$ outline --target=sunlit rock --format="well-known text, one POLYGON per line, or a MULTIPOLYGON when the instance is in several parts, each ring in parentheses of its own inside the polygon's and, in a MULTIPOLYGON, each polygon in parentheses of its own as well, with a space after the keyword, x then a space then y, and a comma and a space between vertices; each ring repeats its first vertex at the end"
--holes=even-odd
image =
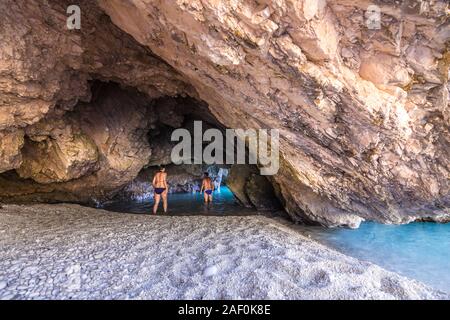
MULTIPOLYGON (((426 9, 412 9, 386 1, 379 2, 381 28, 373 30, 367 27, 365 13, 370 1, 296 1, 284 0, 260 3, 246 1, 104 0, 79 2, 83 15, 83 27, 78 32, 65 29, 67 1, 19 1, 5 0, 0 5, 4 15, 0 22, 0 135, 8 137, 1 142, 0 171, 28 168, 29 141, 45 147, 45 156, 50 154, 47 134, 37 132, 28 134, 39 122, 51 119, 70 119, 97 147, 98 159, 95 165, 84 142, 62 143, 64 151, 58 166, 47 163, 34 172, 42 172, 52 165, 55 178, 41 180, 31 173, 21 175, 48 182, 44 185, 32 180, 16 182, 23 186, 11 192, 12 183, 1 186, 1 198, 9 198, 23 190, 29 198, 35 192, 43 202, 55 194, 60 199, 80 200, 109 196, 133 180, 150 161, 151 152, 147 135, 156 120, 172 127, 178 127, 186 115, 175 115, 173 107, 157 106, 153 101, 162 97, 191 97, 201 102, 202 108, 224 128, 272 128, 280 131, 280 171, 269 179, 275 187, 278 197, 293 220, 315 222, 330 226, 341 225, 357 226, 364 219, 395 223, 407 222, 422 218, 443 220, 450 215, 449 166, 449 48, 448 3, 442 0, 430 2, 426 9), (114 92, 93 90, 92 80, 112 81, 146 97, 138 103, 118 103, 114 92), (85 151, 78 165, 68 155, 75 145, 85 151), (100 97, 107 101, 97 110, 100 97)), ((51 146, 57 146, 62 141, 60 136, 51 146)))

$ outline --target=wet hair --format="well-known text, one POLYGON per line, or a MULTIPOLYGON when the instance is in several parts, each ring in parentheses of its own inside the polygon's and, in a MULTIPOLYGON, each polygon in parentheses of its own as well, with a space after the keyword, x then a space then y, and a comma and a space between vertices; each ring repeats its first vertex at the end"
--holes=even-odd
POLYGON ((209 173, 208 172, 204 172, 204 175, 207 177, 209 177, 209 173))

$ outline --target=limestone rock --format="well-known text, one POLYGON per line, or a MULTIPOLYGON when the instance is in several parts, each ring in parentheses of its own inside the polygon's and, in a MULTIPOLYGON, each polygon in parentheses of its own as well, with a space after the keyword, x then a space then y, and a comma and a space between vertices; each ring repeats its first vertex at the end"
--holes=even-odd
POLYGON ((226 184, 244 206, 249 207, 254 207, 259 210, 279 210, 281 206, 276 197, 273 187, 266 177, 260 175, 256 167, 255 166, 241 165, 233 165, 230 170, 229 176, 227 177, 226 184))
POLYGON ((230 2, 158 0, 78 0, 83 16, 81 30, 67 30, 66 25, 66 8, 72 1, 3 0, 0 4, 3 17, 0 21, 0 171, 30 167, 29 142, 43 147, 45 156, 50 156, 53 146, 60 145, 67 149, 55 164, 39 165, 41 173, 50 167, 54 171, 43 180, 32 174, 23 174, 47 183, 41 184, 31 180, 9 180, 17 174, 9 171, 0 176, 0 199, 17 198, 45 201, 49 199, 78 200, 109 196, 133 180, 148 162, 151 154, 147 134, 158 119, 175 128, 187 116, 174 107, 167 113, 156 111, 156 98, 181 96, 199 100, 223 128, 274 128, 280 131, 280 171, 270 179, 292 220, 314 222, 329 226, 342 225, 356 226, 365 219, 393 223, 404 223, 419 219, 444 220, 450 217, 450 168, 449 47, 448 2, 443 0, 431 1, 425 9, 384 1, 377 2, 381 10, 381 29, 367 28, 366 11, 370 0, 300 1, 280 0, 260 4, 244 0, 230 2), (93 141, 98 151, 98 162, 94 165, 89 156, 80 157, 80 166, 67 158, 71 135, 65 133, 49 146, 49 138, 56 128, 40 129, 34 126, 51 119, 59 119, 93 141), (113 91, 103 91, 93 84, 94 80, 115 83, 133 89, 147 98, 117 97, 113 91))
POLYGON ((150 137, 150 145, 152 152, 151 156, 147 164, 148 166, 152 166, 165 165, 171 164, 171 155, 172 149, 175 144, 170 142, 171 135, 171 131, 167 130, 164 130, 157 135, 150 137))
POLYGON ((359 74, 363 79, 368 80, 377 85, 392 85, 402 87, 407 86, 411 81, 408 71, 404 65, 403 67, 400 59, 386 54, 379 54, 377 55, 369 55, 362 58, 359 74))
POLYGON ((19 167, 22 161, 22 157, 21 150, 23 146, 24 142, 24 134, 23 130, 16 130, 12 132, 0 132, 0 173, 9 170, 19 167))
POLYGON ((247 207, 251 207, 252 203, 246 193, 246 185, 248 180, 252 174, 257 173, 256 168, 243 165, 232 165, 229 176, 226 183, 227 185, 237 198, 243 205, 247 207))
POLYGON ((30 126, 56 110, 70 110, 80 101, 90 101, 89 81, 93 78, 105 81, 115 81, 138 88, 150 96, 155 97, 166 95, 175 95, 188 90, 188 86, 183 83, 180 76, 170 67, 154 57, 145 49, 141 47, 130 37, 113 25, 102 11, 90 1, 79 1, 83 16, 83 27, 79 30, 68 30, 66 26, 66 11, 69 1, 7 1, 0 2, 0 9, 4 14, 0 24, 2 46, 0 50, 0 130, 30 126))
POLYGON ((266 177, 256 174, 252 174, 247 182, 246 187, 246 193, 250 201, 256 209, 261 210, 270 210, 272 211, 281 209, 281 206, 276 197, 272 184, 268 181, 266 177))
POLYGON ((261 9, 244 0, 222 5, 207 0, 198 6, 189 6, 176 1, 155 1, 150 3, 139 0, 99 0, 99 4, 116 25, 186 76, 220 122, 230 128, 276 128, 281 130, 282 170, 272 179, 282 190, 282 201, 293 219, 314 221, 327 225, 356 225, 364 219, 396 223, 407 222, 424 216, 435 217, 449 214, 449 149, 447 112, 423 101, 430 86, 448 83, 448 62, 442 59, 448 50, 442 38, 446 34, 445 11, 448 6, 445 1, 436 1, 423 13, 385 2, 380 3, 382 28, 370 31, 366 25, 365 11, 370 3, 366 1, 335 1, 310 7, 306 2, 276 1, 261 9), (409 46, 426 45, 441 64, 441 69, 423 60, 429 70, 424 74, 409 63, 415 59, 411 53, 409 60, 405 58, 409 46), (408 171, 433 176, 434 186, 432 192, 421 183, 419 177, 411 179, 408 171), (425 142, 418 155, 412 156, 403 151, 411 139, 425 142), (365 55, 385 58, 379 75, 377 67, 369 65, 365 55), (430 135, 424 134, 423 129, 427 124, 439 127, 430 135), (279 27, 269 29, 261 26, 264 19, 279 27), (218 59, 218 47, 229 58, 218 59), (183 34, 183 41, 174 40, 173 34, 183 34), (342 47, 351 48, 341 60, 342 47), (360 78, 361 61, 363 74, 367 79, 360 78), (421 110, 421 118, 412 119, 421 110), (263 8, 265 13, 255 20, 263 8))
MULTIPOLYGON (((22 151, 23 163, 17 171, 21 178, 32 178, 37 183, 31 183, 27 180, 19 180, 14 183, 5 183, 0 181, 0 196, 6 198, 11 197, 19 201, 33 200, 32 193, 39 194, 38 198, 48 201, 87 201, 104 198, 110 193, 118 190, 134 179, 148 162, 152 152, 147 137, 147 132, 156 117, 148 108, 149 102, 145 96, 133 91, 129 92, 111 84, 102 88, 98 99, 78 107, 76 111, 66 113, 62 118, 51 121, 42 121, 29 128, 28 133, 29 137, 22 151)), ((8 180, 18 180, 13 177, 8 180)))
POLYGON ((30 178, 39 183, 64 182, 79 178, 93 172, 97 168, 98 154, 96 145, 92 142, 90 138, 82 134, 78 134, 71 137, 63 137, 57 140, 48 139, 41 142, 28 141, 22 151, 24 159, 22 166, 16 170, 22 178, 30 178))

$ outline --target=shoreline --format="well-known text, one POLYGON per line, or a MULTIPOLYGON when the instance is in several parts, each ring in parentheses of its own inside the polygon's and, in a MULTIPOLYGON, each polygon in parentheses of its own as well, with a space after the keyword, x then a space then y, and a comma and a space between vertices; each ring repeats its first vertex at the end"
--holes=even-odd
POLYGON ((348 256, 302 235, 276 219, 263 216, 173 216, 124 214, 70 204, 48 205, 4 205, 0 210, 0 271, 0 298, 7 299, 253 299, 450 299, 447 294, 431 288, 419 282, 386 270, 374 264, 348 256))

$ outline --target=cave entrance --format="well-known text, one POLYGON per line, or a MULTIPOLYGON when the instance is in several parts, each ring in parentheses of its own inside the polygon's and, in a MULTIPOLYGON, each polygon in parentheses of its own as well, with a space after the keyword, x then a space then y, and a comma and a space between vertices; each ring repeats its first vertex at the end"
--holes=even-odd
MULTIPOLYGON (((171 190, 168 196, 169 210, 168 215, 215 215, 219 216, 228 215, 253 215, 259 212, 253 207, 246 207, 237 199, 232 191, 224 183, 221 188, 215 190, 213 194, 214 199, 212 203, 207 205, 203 203, 203 195, 197 191, 182 191, 175 189, 179 187, 179 180, 173 181, 180 178, 170 165, 167 169, 168 175, 168 183, 171 190)), ((127 213, 148 214, 152 212, 153 208, 153 193, 151 187, 146 187, 144 195, 139 193, 132 197, 124 197, 105 203, 104 209, 111 211, 127 213)), ((196 185, 196 177, 188 177, 189 185, 196 185)), ((162 214, 162 204, 157 212, 162 214)), ((183 184, 182 187, 186 188, 188 184, 183 184)))
POLYGON ((175 213, 204 214, 202 196, 198 193, 204 171, 217 183, 214 204, 208 214, 216 214, 277 210, 281 208, 275 195, 271 182, 261 175, 255 165, 220 165, 190 164, 174 165, 171 158, 172 149, 178 143, 170 141, 173 131, 181 128, 191 132, 195 131, 195 123, 201 120, 203 132, 209 129, 227 130, 212 114, 206 103, 187 96, 181 97, 151 97, 133 88, 126 87, 110 82, 92 81, 91 86, 91 96, 69 108, 57 105, 46 117, 24 129, 24 143, 21 149, 18 165, 11 170, 0 174, 0 201, 11 203, 58 203, 65 202, 104 207, 119 211, 138 212, 151 212, 146 206, 151 205, 153 196, 152 179, 159 165, 166 166, 169 186, 169 211, 175 213))
MULTIPOLYGON (((272 185, 266 178, 260 175, 256 165, 199 164, 173 164, 171 156, 172 150, 180 142, 171 140, 173 131, 180 129, 188 130, 192 137, 195 133, 195 124, 201 122, 202 134, 208 129, 217 129, 224 132, 226 128, 212 115, 205 103, 188 97, 165 97, 152 101, 152 108, 158 116, 148 133, 148 138, 152 153, 147 164, 135 179, 118 192, 112 200, 104 204, 104 208, 113 211, 133 213, 148 213, 152 212, 154 190, 151 183, 160 166, 164 166, 168 175, 169 195, 169 214, 178 215, 247 215, 280 210, 281 206, 275 195, 272 185), (200 192, 203 176, 206 171, 214 184, 213 203, 207 206, 203 203, 203 196, 200 192)), ((209 142, 204 142, 203 149, 207 146, 209 142)), ((194 163, 194 152, 192 152, 192 163, 194 163)), ((158 212, 163 212, 161 207, 158 212)), ((192 150, 194 149, 192 140, 192 150)))

